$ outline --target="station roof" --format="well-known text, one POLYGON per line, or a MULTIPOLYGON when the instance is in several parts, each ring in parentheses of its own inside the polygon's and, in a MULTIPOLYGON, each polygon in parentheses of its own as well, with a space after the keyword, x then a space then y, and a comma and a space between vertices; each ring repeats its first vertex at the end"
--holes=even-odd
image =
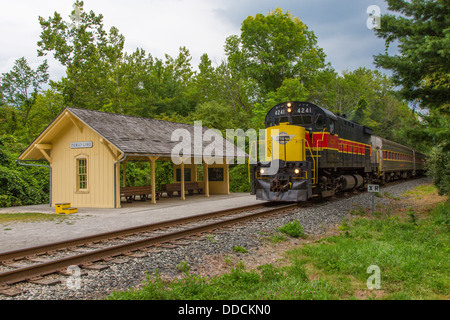
MULTIPOLYGON (((203 156, 194 153, 198 147, 194 148, 195 139, 194 138, 194 125, 185 124, 153 119, 110 113, 84 109, 72 108, 67 107, 58 116, 30 145, 19 157, 20 160, 29 159, 38 160, 38 158, 42 159, 41 153, 32 151, 39 143, 49 143, 51 139, 55 134, 54 126, 69 112, 84 124, 91 128, 115 147, 122 153, 137 156, 151 156, 170 157, 173 148, 179 144, 182 140, 176 141, 172 141, 172 133, 178 129, 183 129, 190 133, 191 147, 183 150, 192 152, 189 154, 183 154, 183 157, 203 156)), ((216 152, 211 155, 216 158, 232 158, 233 156, 227 155, 226 150, 234 150, 234 156, 238 158, 248 158, 247 154, 219 134, 209 131, 213 138, 210 140, 202 141, 202 153, 213 141, 223 148, 214 148, 216 152)), ((203 126, 201 127, 203 134, 209 129, 203 126)))

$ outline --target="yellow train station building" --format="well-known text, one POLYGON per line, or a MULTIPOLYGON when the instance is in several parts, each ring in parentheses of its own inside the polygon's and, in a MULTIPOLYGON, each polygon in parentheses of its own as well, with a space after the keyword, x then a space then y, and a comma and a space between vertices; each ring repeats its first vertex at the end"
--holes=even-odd
MULTIPOLYGON (((171 161, 173 165, 173 183, 166 188, 177 188, 181 200, 185 198, 189 181, 207 197, 211 194, 229 194, 229 164, 234 158, 248 157, 246 153, 235 146, 220 135, 204 127, 145 118, 74 108, 65 108, 48 126, 24 151, 19 157, 19 163, 25 164, 29 161, 47 161, 50 168, 50 203, 52 207, 59 203, 70 202, 72 207, 89 208, 120 208, 123 200, 123 191, 126 186, 126 169, 128 161, 149 161, 151 170, 151 184, 147 186, 150 203, 157 203, 158 195, 165 190, 157 190, 155 180, 155 169, 158 161, 171 161), (181 142, 174 139, 174 132, 183 132, 191 136, 182 142, 184 148, 182 153, 173 154, 181 142), (203 181, 197 181, 198 173, 199 161, 201 161, 203 173, 203 181), (203 142, 203 136, 206 132, 211 139, 203 142), (215 143, 212 154, 210 151, 212 139, 215 143), (189 138, 200 133, 201 139, 189 138), (230 150, 235 151, 230 156, 226 153, 230 150)), ((172 193, 167 191, 167 195, 172 193)))

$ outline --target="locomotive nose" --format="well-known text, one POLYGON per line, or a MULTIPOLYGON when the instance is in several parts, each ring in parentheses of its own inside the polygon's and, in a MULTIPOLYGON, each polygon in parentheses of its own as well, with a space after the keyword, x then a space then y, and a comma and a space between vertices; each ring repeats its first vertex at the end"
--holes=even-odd
POLYGON ((287 124, 281 124, 278 126, 267 128, 266 137, 266 161, 280 160, 287 161, 305 161, 306 156, 305 153, 305 128, 300 126, 295 126, 287 124))

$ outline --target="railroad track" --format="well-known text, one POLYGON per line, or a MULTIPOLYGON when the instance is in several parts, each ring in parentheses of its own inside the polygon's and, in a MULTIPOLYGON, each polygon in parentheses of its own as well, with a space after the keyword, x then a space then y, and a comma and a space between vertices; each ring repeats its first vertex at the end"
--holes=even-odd
POLYGON ((243 222, 267 215, 276 214, 297 207, 297 204, 290 204, 266 206, 260 204, 224 210, 135 227, 44 245, 7 252, 0 253, 0 263, 12 270, 0 272, 0 293, 8 295, 18 294, 9 285, 24 281, 47 285, 59 283, 59 280, 46 280, 44 277, 50 274, 58 273, 68 275, 66 271, 68 267, 73 266, 89 269, 101 269, 102 265, 98 265, 98 261, 107 261, 125 255, 137 257, 147 255, 146 251, 152 250, 155 246, 193 236, 198 236, 205 232, 243 222))

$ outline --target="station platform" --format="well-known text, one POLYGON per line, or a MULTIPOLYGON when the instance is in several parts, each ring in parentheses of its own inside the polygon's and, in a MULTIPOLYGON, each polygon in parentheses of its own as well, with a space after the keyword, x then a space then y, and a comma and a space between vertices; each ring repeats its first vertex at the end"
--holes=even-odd
POLYGON ((63 215, 55 214, 55 208, 48 205, 38 205, 4 208, 0 208, 0 214, 9 213, 42 213, 54 215, 55 219, 47 220, 47 219, 37 222, 13 222, 4 224, 0 222, 0 252, 8 251, 95 234, 120 229, 201 214, 209 212, 249 205, 263 203, 264 201, 256 200, 255 196, 248 193, 232 193, 228 195, 212 195, 208 197, 201 195, 186 196, 186 200, 182 200, 178 197, 168 198, 163 197, 155 204, 145 201, 136 200, 131 203, 121 202, 122 208, 115 209, 83 208, 78 208, 78 213, 63 215))

